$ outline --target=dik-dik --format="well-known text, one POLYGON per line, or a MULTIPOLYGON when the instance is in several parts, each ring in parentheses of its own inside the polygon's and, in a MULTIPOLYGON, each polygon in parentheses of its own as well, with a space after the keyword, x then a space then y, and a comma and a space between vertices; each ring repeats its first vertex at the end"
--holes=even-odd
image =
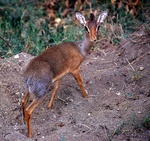
POLYGON ((49 48, 30 61, 23 73, 24 81, 24 86, 26 93, 22 100, 22 106, 23 112, 24 122, 27 122, 28 133, 28 137, 32 138, 30 122, 31 115, 34 109, 42 102, 45 97, 49 87, 52 83, 54 83, 54 87, 50 101, 48 105, 48 109, 51 108, 53 100, 57 91, 59 87, 61 78, 68 73, 71 73, 76 80, 79 86, 83 96, 85 98, 87 97, 86 92, 83 86, 82 81, 79 70, 80 70, 80 66, 86 56, 89 52, 94 42, 97 38, 97 34, 99 29, 100 24, 104 21, 107 16, 107 12, 106 11, 99 15, 98 19, 96 20, 94 15, 92 12, 88 21, 86 21, 84 16, 81 14, 77 12, 76 14, 76 18, 80 21, 80 23, 84 25, 85 31, 85 33, 82 41, 70 42, 62 43, 49 48), (33 95, 34 97, 32 102, 26 107, 27 102, 29 97, 29 96, 33 95))

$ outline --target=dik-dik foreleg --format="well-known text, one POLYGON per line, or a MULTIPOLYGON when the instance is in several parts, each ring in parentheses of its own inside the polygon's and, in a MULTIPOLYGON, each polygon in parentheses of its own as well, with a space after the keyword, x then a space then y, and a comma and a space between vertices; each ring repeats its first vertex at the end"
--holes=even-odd
POLYGON ((80 75, 79 68, 74 71, 70 73, 73 75, 77 82, 79 86, 81 91, 84 98, 88 97, 87 96, 86 92, 83 86, 82 80, 80 75))

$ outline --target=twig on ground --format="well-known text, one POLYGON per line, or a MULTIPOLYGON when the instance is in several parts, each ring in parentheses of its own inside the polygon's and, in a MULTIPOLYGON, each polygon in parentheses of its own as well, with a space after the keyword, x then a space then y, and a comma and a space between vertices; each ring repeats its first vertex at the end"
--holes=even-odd
POLYGON ((130 63, 133 64, 141 59, 147 55, 150 54, 150 51, 137 58, 133 61, 130 63))
POLYGON ((122 81, 125 87, 128 88, 125 82, 123 81, 122 81))
POLYGON ((117 54, 117 56, 119 56, 125 51, 125 47, 122 51, 117 54))
POLYGON ((1 36, 0 37, 9 47, 12 47, 12 45, 6 40, 1 36))
POLYGON ((134 72, 135 72, 135 70, 131 64, 128 60, 129 59, 125 58, 128 63, 134 72))
POLYGON ((80 123, 77 124, 77 125, 86 127, 87 128, 91 130, 92 130, 90 127, 84 124, 80 123))
POLYGON ((61 101, 66 104, 69 104, 66 102, 67 101, 63 99, 58 96, 57 98, 61 101))

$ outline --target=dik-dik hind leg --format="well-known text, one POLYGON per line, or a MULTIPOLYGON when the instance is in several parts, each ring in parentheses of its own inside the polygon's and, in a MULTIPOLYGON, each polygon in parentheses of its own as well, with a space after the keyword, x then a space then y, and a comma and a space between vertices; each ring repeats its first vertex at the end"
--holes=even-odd
POLYGON ((79 86, 83 96, 85 99, 87 96, 87 95, 82 83, 82 80, 80 74, 79 69, 76 70, 70 73, 73 75, 77 82, 79 86))
POLYGON ((56 93, 59 87, 60 83, 60 79, 56 80, 56 81, 54 85, 54 89, 52 95, 52 96, 48 105, 48 109, 50 109, 52 107, 52 103, 56 93))
POLYGON ((26 108, 25 113, 25 120, 27 123, 28 133, 28 137, 31 138, 32 137, 31 130, 31 115, 36 107, 42 102, 45 97, 46 96, 43 97, 39 99, 37 98, 33 99, 33 100, 30 105, 26 108))
POLYGON ((25 110, 26 104, 28 100, 29 96, 29 92, 27 92, 23 98, 22 101, 22 105, 23 117, 24 123, 25 121, 25 110))

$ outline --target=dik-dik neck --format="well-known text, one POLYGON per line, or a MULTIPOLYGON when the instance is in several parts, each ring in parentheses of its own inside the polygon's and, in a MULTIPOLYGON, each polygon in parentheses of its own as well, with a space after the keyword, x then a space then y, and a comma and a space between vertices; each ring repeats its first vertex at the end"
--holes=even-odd
POLYGON ((77 42, 77 44, 81 53, 84 57, 88 54, 91 48, 93 47, 94 43, 90 41, 86 35, 84 35, 83 39, 81 41, 77 42))

